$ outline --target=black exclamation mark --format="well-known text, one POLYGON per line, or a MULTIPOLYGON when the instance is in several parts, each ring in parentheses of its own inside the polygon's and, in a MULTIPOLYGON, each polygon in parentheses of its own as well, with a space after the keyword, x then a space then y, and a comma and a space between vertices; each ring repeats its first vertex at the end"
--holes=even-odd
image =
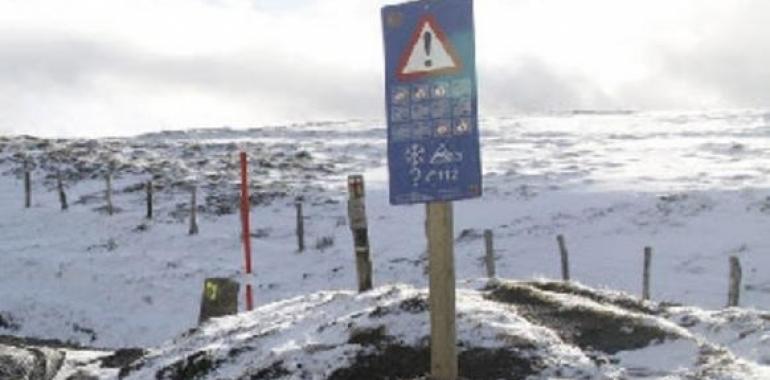
POLYGON ((431 53, 432 35, 430 32, 426 31, 423 35, 424 48, 425 50, 427 58, 428 57, 425 61, 425 66, 429 68, 432 66, 432 61, 430 58, 431 53))

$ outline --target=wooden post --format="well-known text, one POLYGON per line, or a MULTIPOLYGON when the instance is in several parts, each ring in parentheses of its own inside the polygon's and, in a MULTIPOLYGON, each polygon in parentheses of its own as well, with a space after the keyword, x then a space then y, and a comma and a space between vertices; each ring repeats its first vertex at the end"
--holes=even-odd
POLYGON ((153 217, 153 183, 151 180, 146 182, 146 205, 147 211, 146 218, 151 220, 153 217))
POLYGON ((429 282, 430 292, 429 297, 431 328, 431 380, 456 380, 458 375, 458 362, 456 342, 455 305, 455 284, 453 224, 453 217, 452 204, 448 202, 431 202, 426 205, 427 216, 426 225, 428 242, 429 262, 429 282))
POLYGON ((238 309, 238 304, 237 300, 239 288, 239 284, 235 281, 225 278, 209 278, 205 280, 199 316, 199 323, 204 323, 207 319, 236 314, 238 309))
POLYGON ((190 216, 190 220, 189 235, 197 235, 199 232, 197 221, 197 187, 193 184, 191 191, 191 201, 190 216))
POLYGON ((25 200, 25 208, 31 208, 31 175, 29 166, 29 161, 25 159, 24 164, 24 178, 25 200))
POLYGON ((245 292, 246 310, 250 312, 253 308, 253 294, 251 282, 252 269, 251 252, 250 218, 249 214, 250 210, 250 199, 248 185, 248 158, 246 152, 240 152, 241 185, 240 204, 241 208, 242 238, 244 251, 245 269, 244 279, 245 287, 245 292))
POLYGON ((562 279, 565 281, 570 281, 569 261, 568 252, 566 246, 564 237, 562 235, 558 235, 557 240, 559 247, 561 258, 562 279))
POLYGON ((112 169, 111 166, 106 175, 106 193, 107 211, 108 215, 113 215, 114 211, 112 199, 112 169))
POLYGON ((302 252, 305 250, 304 229, 304 219, 303 210, 302 197, 297 197, 295 202, 296 212, 296 232, 298 248, 298 252, 302 252))
POLYGON ((348 178, 348 191, 349 195, 348 206, 348 213, 349 223, 353 236, 359 292, 364 292, 372 289, 373 285, 372 272, 372 263, 370 255, 370 247, 368 233, 368 225, 365 206, 365 197, 364 178, 360 175, 350 175, 348 178))
POLYGON ((62 176, 60 171, 58 171, 57 174, 57 187, 61 206, 61 210, 64 211, 68 209, 68 205, 65 191, 64 190, 63 181, 62 176))
POLYGON ((740 289, 742 278, 742 271, 740 262, 738 257, 732 255, 729 260, 730 266, 730 274, 729 285, 728 300, 727 307, 735 307, 739 306, 740 293, 740 289))
POLYGON ((485 256, 485 260, 487 275, 488 278, 496 278, 495 257, 493 241, 493 231, 489 229, 484 231, 485 249, 486 254, 485 256))
POLYGON ((652 256, 652 247, 644 247, 644 256, 643 279, 643 287, 642 296, 643 300, 650 300, 650 271, 652 256))

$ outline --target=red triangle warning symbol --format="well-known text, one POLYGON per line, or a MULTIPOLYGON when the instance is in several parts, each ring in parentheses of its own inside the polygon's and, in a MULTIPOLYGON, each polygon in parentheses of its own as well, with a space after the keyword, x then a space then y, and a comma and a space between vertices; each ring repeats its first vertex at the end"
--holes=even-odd
POLYGON ((426 15, 420 19, 407 47, 401 57, 397 71, 398 78, 403 81, 414 80, 428 76, 456 74, 462 70, 463 65, 456 51, 432 15, 426 15))

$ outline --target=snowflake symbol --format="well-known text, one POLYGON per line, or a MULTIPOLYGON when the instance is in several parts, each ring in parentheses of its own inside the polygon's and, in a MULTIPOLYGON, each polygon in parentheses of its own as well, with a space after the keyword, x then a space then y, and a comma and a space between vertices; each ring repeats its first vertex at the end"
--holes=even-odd
POLYGON ((424 162, 425 156, 426 151, 424 147, 418 144, 413 144, 405 150, 404 156, 407 162, 410 166, 415 167, 424 162))

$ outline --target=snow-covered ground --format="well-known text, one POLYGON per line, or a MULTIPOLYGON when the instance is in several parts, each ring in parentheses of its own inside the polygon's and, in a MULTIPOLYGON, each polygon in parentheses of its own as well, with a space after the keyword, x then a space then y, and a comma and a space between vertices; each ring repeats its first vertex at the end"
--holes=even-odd
MULTIPOLYGON (((555 282, 500 282, 470 281, 459 284, 457 317, 460 378, 478 380, 523 379, 534 380, 573 379, 664 379, 761 380, 770 376, 770 346, 764 344, 770 335, 770 316, 739 309, 707 312, 694 308, 664 307, 623 294, 555 282)), ((213 320, 147 352, 141 359, 116 369, 115 363, 131 354, 68 351, 59 379, 78 373, 112 380, 117 374, 122 379, 250 379, 254 380, 299 379, 357 380, 368 379, 423 379, 429 368, 429 322, 427 292, 407 285, 386 285, 360 295, 353 291, 322 291, 265 305, 250 313, 213 320)))
MULTIPOLYGON (((107 140, 39 140, 9 136, 0 138, 0 310, 0 334, 55 338, 100 347, 156 346, 196 325, 203 282, 206 277, 243 277, 239 217, 235 209, 237 198, 237 152, 244 148, 252 158, 252 189, 256 195, 252 211, 255 299, 260 305, 324 290, 349 290, 355 287, 355 266, 350 232, 346 223, 346 175, 364 172, 376 285, 400 283, 425 287, 424 209, 420 206, 388 206, 384 129, 381 122, 356 121, 343 123, 322 123, 248 130, 208 130, 165 133, 107 140), (104 213, 102 166, 108 157, 116 162, 115 205, 121 211, 110 217, 104 213), (18 171, 20 154, 28 154, 39 164, 33 175, 33 208, 23 209, 23 184, 18 171), (187 183, 198 183, 201 207, 199 236, 188 236, 185 210, 190 198, 187 183), (304 195, 308 251, 296 253, 294 196, 304 195), (44 178, 57 165, 66 170, 70 210, 61 212, 52 177, 44 178), (140 185, 152 177, 157 181, 156 219, 145 221, 144 192, 140 185), (315 246, 326 238, 334 244, 315 246)), ((485 119, 481 123, 485 192, 482 199, 460 202, 455 205, 457 278, 459 283, 484 276, 482 230, 494 229, 499 277, 518 279, 561 276, 555 235, 564 233, 570 253, 572 278, 590 286, 640 293, 643 246, 653 246, 652 299, 716 309, 723 307, 727 298, 728 256, 740 256, 744 277, 741 305, 764 310, 770 303, 770 196, 770 113, 763 111, 727 111, 702 113, 645 113, 626 115, 556 115, 485 119)))

